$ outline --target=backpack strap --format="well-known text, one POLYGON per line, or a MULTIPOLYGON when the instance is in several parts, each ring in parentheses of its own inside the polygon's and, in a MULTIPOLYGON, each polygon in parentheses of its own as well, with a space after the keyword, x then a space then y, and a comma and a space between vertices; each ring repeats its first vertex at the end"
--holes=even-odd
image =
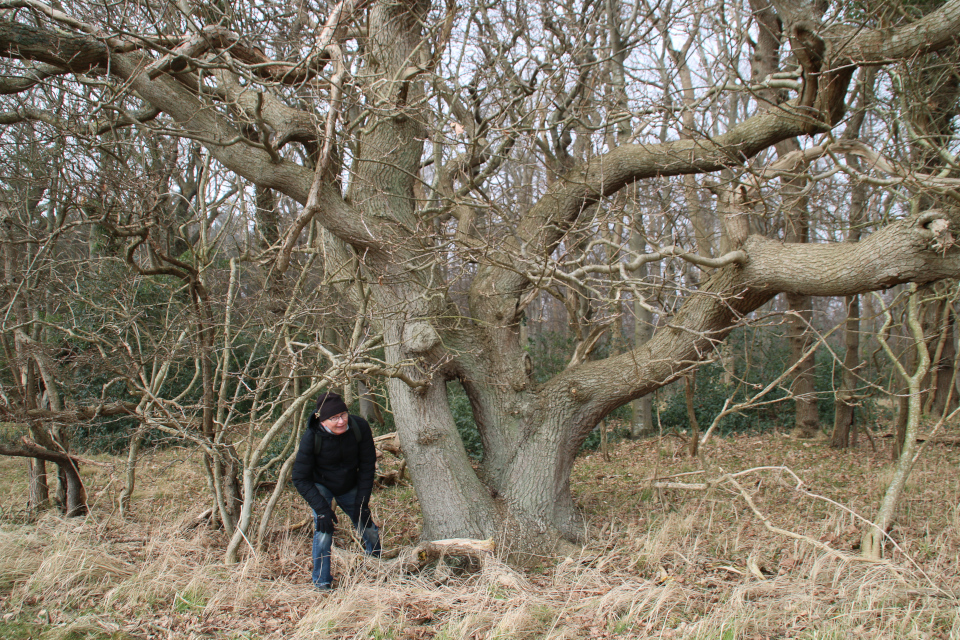
POLYGON ((362 435, 358 424, 353 415, 349 415, 348 419, 348 423, 349 427, 353 433, 356 441, 359 445, 362 439, 362 435))

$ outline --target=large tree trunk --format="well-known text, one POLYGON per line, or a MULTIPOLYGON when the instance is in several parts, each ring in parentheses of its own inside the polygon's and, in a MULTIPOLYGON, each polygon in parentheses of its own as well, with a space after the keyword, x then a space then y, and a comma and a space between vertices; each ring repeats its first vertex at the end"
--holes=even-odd
POLYGON ((388 385, 399 438, 422 510, 423 520, 423 537, 428 540, 461 537, 485 539, 496 534, 499 520, 492 496, 474 472, 450 411, 445 384, 433 383, 423 389, 412 389, 403 382, 393 379, 388 385))
POLYGON ((382 322, 386 360, 392 366, 404 369, 406 380, 391 377, 387 384, 400 442, 422 510, 424 539, 459 537, 486 538, 496 534, 500 520, 493 497, 474 472, 450 410, 445 381, 453 376, 449 364, 444 364, 443 348, 433 319, 451 315, 444 298, 430 285, 438 279, 436 264, 418 272, 405 271, 402 261, 421 261, 409 239, 419 223, 415 208, 416 175, 423 149, 422 84, 402 80, 421 45, 423 18, 429 6, 424 2, 373 4, 369 17, 369 54, 362 74, 370 80, 365 89, 370 101, 394 110, 397 116, 379 119, 361 137, 351 194, 356 207, 381 224, 388 240, 382 251, 371 251, 366 257, 365 267, 377 276, 371 278, 373 297, 379 308, 393 310, 382 322))
MULTIPOLYGON (((707 356, 737 324, 737 320, 767 301, 777 289, 802 294, 813 293, 807 282, 844 284, 839 288, 820 288, 821 292, 845 296, 855 281, 861 290, 887 287, 889 274, 883 270, 870 277, 871 264, 879 266, 874 257, 898 252, 919 224, 914 220, 904 220, 899 229, 887 228, 858 244, 830 245, 785 244, 751 237, 743 245, 752 258, 749 264, 718 269, 700 286, 704 294, 691 296, 674 318, 644 346, 602 361, 584 363, 560 374, 541 388, 526 383, 515 367, 512 373, 507 364, 516 347, 508 329, 486 330, 486 335, 500 336, 475 375, 476 379, 463 382, 478 415, 485 446, 484 484, 505 510, 501 521, 504 529, 522 535, 511 540, 514 549, 527 544, 547 549, 583 538, 583 525, 570 494, 569 479, 577 449, 600 419, 632 396, 644 395, 683 375, 689 367, 707 356), (507 432, 519 434, 516 441, 502 435, 507 432), (794 262, 801 254, 807 258, 794 262)), ((417 483, 421 504, 434 503, 438 517, 451 514, 437 492, 437 462, 413 472, 431 474, 431 480, 417 483)), ((461 478, 456 481, 458 500, 475 486, 461 478)), ((442 340, 446 344, 457 344, 453 337, 442 340)), ((460 353, 472 351, 461 343, 460 353)))

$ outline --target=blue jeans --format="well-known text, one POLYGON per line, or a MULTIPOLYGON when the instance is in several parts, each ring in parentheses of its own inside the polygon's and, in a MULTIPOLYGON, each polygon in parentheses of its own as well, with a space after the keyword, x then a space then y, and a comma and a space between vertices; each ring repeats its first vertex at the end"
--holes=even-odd
MULTIPOLYGON (((335 496, 324 486, 320 484, 314 484, 329 504, 335 498, 340 509, 350 517, 364 544, 366 554, 379 557, 381 553, 381 547, 378 528, 371 519, 368 523, 361 523, 352 516, 357 502, 356 488, 344 494, 335 496)), ((312 547, 313 565, 312 578, 314 585, 320 588, 329 588, 332 582, 331 569, 331 552, 333 541, 333 535, 322 533, 317 530, 317 520, 318 516, 315 511, 315 531, 312 547)))

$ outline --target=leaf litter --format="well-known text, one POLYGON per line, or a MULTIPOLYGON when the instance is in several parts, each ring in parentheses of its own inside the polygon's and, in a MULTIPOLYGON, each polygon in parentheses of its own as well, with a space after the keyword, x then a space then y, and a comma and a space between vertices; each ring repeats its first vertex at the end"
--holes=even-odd
MULTIPOLYGON (((863 448, 837 452, 824 443, 769 436, 714 439, 700 461, 682 455, 675 439, 630 440, 611 447, 609 463, 597 452, 578 458, 572 485, 588 522, 586 543, 577 556, 549 557, 521 570, 494 558, 479 567, 445 558, 414 574, 401 571, 397 562, 366 559, 348 537, 339 533, 334 559, 338 588, 323 595, 310 588, 310 530, 292 528, 306 510, 291 491, 285 497, 263 551, 249 553, 236 567, 221 564, 227 539, 219 532, 188 526, 207 505, 200 474, 184 474, 193 462, 162 451, 147 467, 155 474, 135 498, 133 515, 122 521, 105 495, 85 520, 64 520, 49 512, 28 523, 0 519, 0 599, 4 624, 26 623, 51 638, 474 638, 764 638, 960 638, 957 616, 960 588, 960 448, 932 445, 913 470, 882 563, 857 561, 863 523, 877 508, 891 470, 889 452, 863 448), (735 477, 743 496, 728 483, 708 481, 759 467, 765 468, 735 477), (768 530, 758 514, 796 538, 768 530)), ((412 488, 403 484, 378 492, 372 504, 388 549, 416 545, 421 527, 412 488)), ((26 496, 22 467, 0 464, 3 505, 14 505, 26 496)), ((95 469, 86 480, 94 495, 111 481, 95 469)))

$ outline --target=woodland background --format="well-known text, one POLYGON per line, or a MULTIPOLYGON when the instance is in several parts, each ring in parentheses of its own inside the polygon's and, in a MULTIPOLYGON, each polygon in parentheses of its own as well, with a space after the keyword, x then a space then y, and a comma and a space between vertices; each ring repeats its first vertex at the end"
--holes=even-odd
POLYGON ((638 1, 447 2, 75 3, 0 1, 0 256, 3 260, 0 327, 1 631, 26 637, 613 637, 957 637, 957 406, 958 148, 960 2, 638 1), (378 564, 357 557, 346 534, 340 541, 340 591, 322 602, 305 587, 309 526, 288 481, 295 449, 317 393, 333 388, 374 425, 382 454, 375 513, 396 556, 378 564), (440 558, 429 542, 453 537, 489 541, 495 552, 461 549, 440 558))

